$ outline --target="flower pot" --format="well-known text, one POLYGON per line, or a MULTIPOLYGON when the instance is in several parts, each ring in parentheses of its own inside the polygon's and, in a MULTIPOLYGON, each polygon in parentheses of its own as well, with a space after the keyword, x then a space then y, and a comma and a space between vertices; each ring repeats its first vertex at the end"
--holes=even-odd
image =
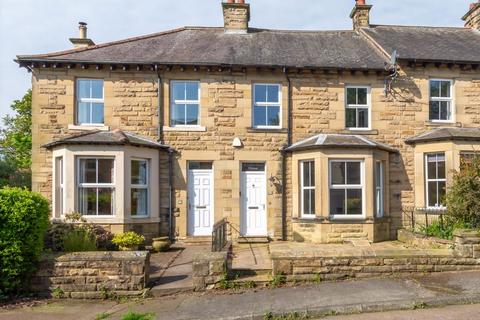
POLYGON ((167 251, 170 247, 170 241, 168 237, 160 237, 156 238, 153 238, 152 241, 152 246, 155 252, 162 252, 167 251))

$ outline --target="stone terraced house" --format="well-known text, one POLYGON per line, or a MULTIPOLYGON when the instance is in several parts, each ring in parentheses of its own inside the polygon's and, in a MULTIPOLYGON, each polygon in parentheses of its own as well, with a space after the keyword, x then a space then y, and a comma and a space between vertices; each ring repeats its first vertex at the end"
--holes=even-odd
POLYGON ((404 225, 403 212, 409 208, 444 209, 444 197, 453 169, 459 169, 461 159, 480 151, 480 2, 474 3, 464 17, 465 28, 382 25, 371 24, 369 16, 372 6, 358 0, 351 13, 354 29, 341 31, 293 31, 258 29, 249 27, 250 5, 238 0, 223 2, 224 28, 188 27, 98 45, 88 38, 86 24, 80 23, 80 37, 70 39, 76 48, 56 53, 17 56, 17 63, 32 73, 33 105, 33 189, 52 200, 52 219, 60 219, 67 213, 80 212, 90 221, 119 232, 134 230, 150 237, 168 235, 176 239, 204 239, 211 235, 215 223, 227 218, 237 236, 336 244, 352 238, 367 239, 374 242, 395 239, 397 230, 404 225))

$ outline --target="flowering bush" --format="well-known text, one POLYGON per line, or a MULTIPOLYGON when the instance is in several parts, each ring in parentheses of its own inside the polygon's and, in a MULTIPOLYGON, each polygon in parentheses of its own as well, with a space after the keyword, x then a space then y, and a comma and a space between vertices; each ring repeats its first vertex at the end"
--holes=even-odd
POLYGON ((135 247, 140 245, 145 241, 145 237, 136 233, 132 231, 121 234, 118 234, 114 236, 112 242, 122 248, 130 248, 135 247))

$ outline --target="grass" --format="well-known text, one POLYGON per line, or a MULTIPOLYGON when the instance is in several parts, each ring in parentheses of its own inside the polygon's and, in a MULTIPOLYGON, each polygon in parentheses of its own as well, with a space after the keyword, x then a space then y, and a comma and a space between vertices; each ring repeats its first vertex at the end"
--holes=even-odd
POLYGON ((153 313, 138 313, 131 311, 122 316, 121 320, 154 320, 155 316, 155 314, 153 313))
POLYGON ((265 314, 263 318, 265 320, 303 320, 310 319, 310 317, 306 314, 301 314, 296 312, 284 315, 273 315, 272 312, 269 312, 265 314))
POLYGON ((51 293, 52 297, 56 299, 60 299, 64 297, 65 295, 64 291, 60 288, 57 288, 53 289, 51 293))
POLYGON ((104 320, 109 318, 111 314, 110 314, 106 312, 104 312, 97 314, 97 315, 95 319, 96 320, 104 320))
POLYGON ((286 279, 285 275, 279 274, 275 274, 277 275, 274 275, 270 281, 269 280, 268 286, 272 288, 276 288, 281 286, 285 284, 286 283, 286 279))

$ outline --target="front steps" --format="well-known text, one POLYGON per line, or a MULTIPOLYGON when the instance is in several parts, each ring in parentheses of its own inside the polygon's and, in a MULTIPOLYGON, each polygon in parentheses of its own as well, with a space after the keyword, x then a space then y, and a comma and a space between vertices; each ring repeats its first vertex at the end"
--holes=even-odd
POLYGON ((269 237, 265 236, 263 237, 240 237, 237 239, 237 243, 240 244, 268 244, 270 241, 269 237))

